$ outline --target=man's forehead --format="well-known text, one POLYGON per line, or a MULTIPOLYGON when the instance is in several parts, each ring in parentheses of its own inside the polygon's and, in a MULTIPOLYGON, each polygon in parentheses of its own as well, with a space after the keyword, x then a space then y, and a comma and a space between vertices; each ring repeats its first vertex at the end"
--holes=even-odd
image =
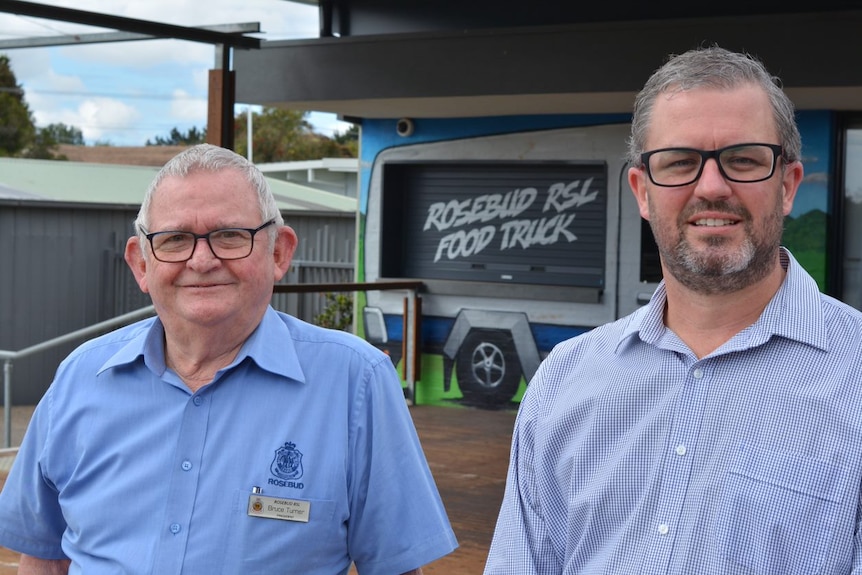
POLYGON ((773 141, 777 136, 777 126, 768 95, 759 85, 744 84, 728 88, 701 86, 685 90, 675 89, 660 93, 655 101, 647 130, 647 140, 673 138, 675 134, 713 136, 719 139, 726 137, 732 139, 737 136, 748 141, 773 141))

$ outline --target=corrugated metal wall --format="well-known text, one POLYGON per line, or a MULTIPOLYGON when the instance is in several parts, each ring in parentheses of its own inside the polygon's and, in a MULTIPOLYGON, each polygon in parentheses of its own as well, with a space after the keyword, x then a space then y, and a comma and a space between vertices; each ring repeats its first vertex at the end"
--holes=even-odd
MULTIPOLYGON (((0 204, 0 350, 16 351, 149 305, 149 297, 141 293, 123 258, 125 243, 130 234, 137 207, 92 206, 7 202, 0 204)), ((353 281, 355 214, 318 215, 285 213, 285 221, 296 230, 300 240, 294 265, 286 281, 353 281), (320 261, 330 261, 338 271, 338 278, 314 280, 299 270, 322 269, 320 261)), ((76 346, 79 341, 13 362, 13 405, 33 404, 44 394, 60 361, 76 346)), ((309 294, 290 302, 274 302, 279 307, 311 322, 319 311, 318 294, 309 294)))
MULTIPOLYGON (((290 268, 281 282, 285 284, 350 282, 355 281, 354 267, 355 247, 355 216, 351 214, 349 219, 324 216, 310 217, 285 216, 286 223, 294 228, 300 240, 290 268)), ((313 323, 315 318, 323 311, 326 305, 324 293, 308 293, 306 294, 274 294, 272 302, 274 308, 313 323)))

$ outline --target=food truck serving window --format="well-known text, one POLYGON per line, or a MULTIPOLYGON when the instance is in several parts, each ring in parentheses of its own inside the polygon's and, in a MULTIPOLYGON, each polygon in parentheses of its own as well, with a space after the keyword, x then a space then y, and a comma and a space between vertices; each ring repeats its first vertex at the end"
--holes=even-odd
POLYGON ((383 168, 381 271, 383 276, 604 288, 605 278, 607 167, 604 163, 550 162, 426 162, 422 163, 386 163, 383 168))

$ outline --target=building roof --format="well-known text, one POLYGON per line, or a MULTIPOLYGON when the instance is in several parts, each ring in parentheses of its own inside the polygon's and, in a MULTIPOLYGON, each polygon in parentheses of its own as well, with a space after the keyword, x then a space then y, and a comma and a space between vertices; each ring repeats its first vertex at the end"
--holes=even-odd
POLYGON ((176 155, 189 147, 184 145, 156 146, 92 146, 61 144, 57 147, 57 154, 64 156, 71 161, 110 164, 154 166, 161 167, 176 155))
MULTIPOLYGON (((0 158, 0 200, 12 200, 24 202, 52 202, 121 205, 140 205, 147 188, 160 168, 155 166, 135 166, 64 161, 0 158)), ((343 195, 324 191, 274 178, 266 177, 268 182, 282 211, 306 212, 356 212, 358 200, 343 195)))

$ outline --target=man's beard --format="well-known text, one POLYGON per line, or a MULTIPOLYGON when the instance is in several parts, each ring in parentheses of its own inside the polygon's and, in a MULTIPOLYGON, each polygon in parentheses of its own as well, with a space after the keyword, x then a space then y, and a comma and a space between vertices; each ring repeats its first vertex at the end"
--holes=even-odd
POLYGON ((674 235, 670 227, 651 217, 650 223, 666 270, 680 283, 693 291, 704 294, 712 294, 734 292, 754 284, 767 276, 774 267, 783 229, 784 218, 779 203, 774 211, 755 224, 749 211, 742 207, 734 207, 722 202, 702 202, 681 214, 675 223, 678 233, 674 235), (692 213, 710 211, 738 215, 741 219, 739 224, 745 227, 745 240, 738 249, 731 251, 725 247, 731 240, 724 237, 716 236, 708 239, 705 246, 695 249, 685 237, 686 221, 692 213))

